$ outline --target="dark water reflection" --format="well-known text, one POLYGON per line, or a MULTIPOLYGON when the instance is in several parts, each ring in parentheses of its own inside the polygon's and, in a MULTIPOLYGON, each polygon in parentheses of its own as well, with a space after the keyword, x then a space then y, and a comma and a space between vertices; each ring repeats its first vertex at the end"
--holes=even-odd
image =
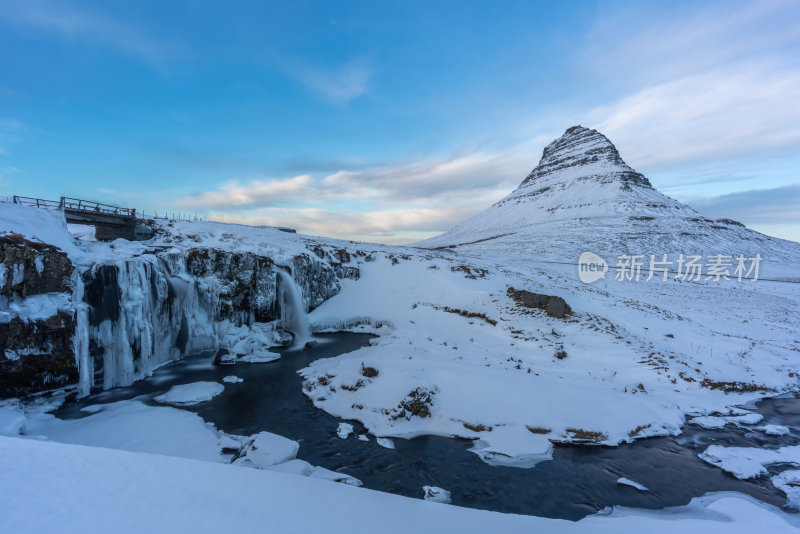
MULTIPOLYGON (((314 407, 302 392, 298 371, 317 359, 336 356, 367 345, 371 336, 356 334, 317 335, 320 344, 307 350, 286 352, 274 363, 213 367, 209 355, 188 358, 157 370, 152 377, 129 387, 105 392, 63 406, 55 415, 65 418, 86 416, 79 409, 86 405, 160 394, 175 385, 205 380, 218 381, 231 374, 244 378, 244 383, 226 384, 225 391, 210 402, 187 408, 226 432, 245 436, 267 430, 300 442, 299 459, 357 477, 367 488, 420 498, 423 485, 437 485, 450 491, 455 505, 505 512, 576 520, 610 505, 655 509, 689 503, 690 499, 712 491, 738 491, 779 507, 786 503, 784 495, 772 486, 767 477, 749 481, 740 481, 696 457, 710 444, 772 447, 800 443, 797 434, 775 438, 751 429, 729 427, 719 430, 705 430, 689 424, 681 436, 646 439, 618 447, 556 446, 553 460, 543 462, 530 469, 490 466, 468 451, 470 441, 438 437, 422 437, 409 440, 395 439, 396 450, 381 448, 371 436, 369 442, 358 441, 354 435, 343 441, 335 435, 340 420, 314 407), (646 493, 618 484, 615 480, 624 476, 651 488, 646 493)), ((771 399, 757 404, 767 423, 800 426, 800 399, 771 399)), ((360 424, 351 420, 358 433, 365 431, 360 424)))

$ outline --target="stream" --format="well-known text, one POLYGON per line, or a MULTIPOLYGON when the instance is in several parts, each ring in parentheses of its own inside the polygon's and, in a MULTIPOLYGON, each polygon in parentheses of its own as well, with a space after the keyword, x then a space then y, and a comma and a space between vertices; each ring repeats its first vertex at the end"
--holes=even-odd
MULTIPOLYGON (((454 505, 504 512, 576 520, 614 505, 651 509, 687 504, 693 498, 713 491, 738 491, 779 507, 786 503, 785 496, 764 477, 741 481, 696 457, 710 444, 775 448, 800 442, 796 430, 788 436, 768 436, 751 428, 729 427, 710 431, 689 423, 680 436, 649 438, 615 447, 595 446, 555 446, 553 458, 529 469, 489 466, 469 451, 470 440, 428 436, 411 439, 393 439, 396 450, 380 447, 373 436, 366 442, 357 440, 357 434, 366 432, 359 422, 349 421, 357 431, 343 441, 335 433, 340 420, 316 408, 302 392, 298 371, 317 359, 337 356, 370 344, 371 335, 342 333, 315 335, 318 345, 301 350, 280 350, 282 358, 272 363, 214 367, 210 355, 192 356, 157 369, 152 376, 129 387, 118 388, 64 404, 54 414, 63 419, 86 417, 85 406, 143 397, 144 402, 158 406, 151 398, 176 385, 202 381, 222 382, 223 376, 236 375, 245 382, 226 385, 224 392, 208 402, 182 408, 194 412, 224 432, 245 436, 266 430, 300 442, 299 459, 361 479, 364 487, 421 499, 424 485, 438 486, 450 491, 454 505), (645 493, 616 482, 622 476, 649 487, 645 493)), ((800 427, 800 399, 782 398, 760 401, 754 410, 765 416, 762 422, 800 427)))

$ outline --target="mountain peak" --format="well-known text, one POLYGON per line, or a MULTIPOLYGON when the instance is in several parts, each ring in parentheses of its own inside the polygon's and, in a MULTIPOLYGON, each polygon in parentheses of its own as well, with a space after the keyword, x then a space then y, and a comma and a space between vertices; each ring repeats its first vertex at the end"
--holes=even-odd
POLYGON ((573 182, 592 181, 604 183, 618 182, 624 190, 635 186, 653 188, 646 177, 635 171, 626 164, 611 141, 597 130, 591 129, 576 125, 567 129, 563 135, 545 147, 539 163, 520 185, 521 188, 536 183, 547 181, 552 177, 560 176, 573 182))

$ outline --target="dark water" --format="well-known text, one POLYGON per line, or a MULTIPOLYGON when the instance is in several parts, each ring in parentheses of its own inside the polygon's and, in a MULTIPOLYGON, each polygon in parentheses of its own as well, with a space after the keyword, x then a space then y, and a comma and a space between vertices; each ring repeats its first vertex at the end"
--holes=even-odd
MULTIPOLYGON (((490 510, 576 520, 612 505, 656 509, 688 503, 693 498, 712 491, 738 491, 778 506, 785 505, 785 497, 765 478, 743 482, 700 460, 696 455, 710 444, 771 447, 800 443, 797 435, 772 437, 753 430, 729 427, 721 430, 705 430, 689 424, 681 436, 646 439, 616 447, 580 446, 556 446, 552 461, 545 461, 530 469, 490 466, 468 451, 469 440, 425 436, 409 440, 394 439, 396 450, 381 448, 375 441, 361 442, 353 435, 344 441, 335 435, 339 420, 314 407, 301 390, 301 377, 296 373, 316 359, 337 356, 367 345, 371 336, 355 334, 333 334, 316 337, 322 343, 308 350, 285 352, 281 359, 273 363, 212 367, 210 355, 188 358, 157 370, 152 377, 132 386, 105 392, 63 406, 55 415, 64 418, 87 416, 79 409, 86 405, 112 402, 144 395, 155 396, 175 385, 205 380, 218 381, 230 374, 244 378, 244 383, 226 384, 224 392, 209 402, 188 408, 227 433, 248 435, 267 430, 300 442, 299 459, 359 478, 367 488, 421 498, 423 485, 436 485, 451 491, 453 504, 490 510), (645 485, 651 490, 644 493, 615 481, 623 476, 645 485)), ((760 402, 757 409, 769 423, 800 426, 800 399, 773 399, 760 402)), ((348 420, 362 434, 364 426, 348 420)))

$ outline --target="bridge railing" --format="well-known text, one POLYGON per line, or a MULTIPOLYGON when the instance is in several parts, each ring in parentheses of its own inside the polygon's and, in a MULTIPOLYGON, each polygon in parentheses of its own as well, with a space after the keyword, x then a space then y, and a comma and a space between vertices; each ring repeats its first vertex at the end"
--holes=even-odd
POLYGON ((40 208, 61 209, 61 203, 54 201, 30 197, 18 196, 12 196, 12 201, 14 204, 18 204, 37 207, 40 208))
POLYGON ((62 197, 57 201, 15 195, 11 197, 0 197, 0 203, 9 202, 29 206, 48 209, 79 211, 90 213, 98 213, 123 217, 130 217, 142 219, 155 219, 197 221, 207 220, 207 216, 200 216, 196 214, 164 211, 160 215, 157 211, 147 216, 134 208, 125 208, 102 203, 69 197, 62 197))
POLYGON ((136 212, 135 208, 124 208, 97 202, 67 197, 61 197, 60 204, 60 209, 76 210, 108 214, 121 216, 136 217, 136 212))

